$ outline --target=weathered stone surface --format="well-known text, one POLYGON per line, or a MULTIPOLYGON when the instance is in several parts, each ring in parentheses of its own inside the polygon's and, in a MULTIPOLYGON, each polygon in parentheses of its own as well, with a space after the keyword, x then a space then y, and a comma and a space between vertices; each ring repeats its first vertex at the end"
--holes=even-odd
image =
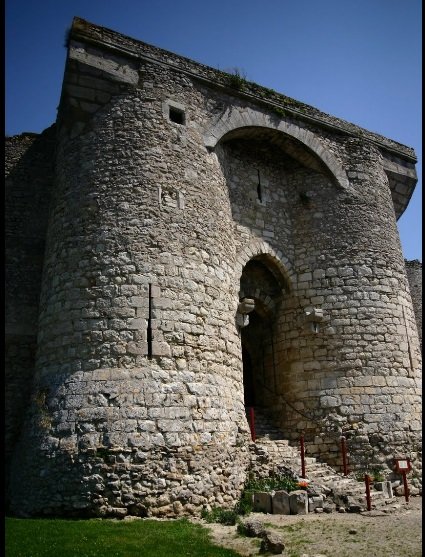
POLYGON ((313 512, 321 508, 323 508, 324 500, 323 496, 314 496, 312 497, 308 497, 308 512, 313 512))
POLYGON ((241 522, 240 528, 238 527, 242 534, 248 537, 262 537, 265 533, 266 530, 263 523, 261 521, 254 519, 249 519, 249 518, 241 522))
POLYGON ((385 497, 391 499, 393 496, 393 490, 391 481, 386 481, 382 482, 376 482, 374 483, 374 487, 377 491, 381 491, 383 492, 385 497))
POLYGON ((413 464, 412 481, 420 483, 421 393, 421 351, 395 216, 404 210, 415 182, 413 150, 251 83, 241 83, 237 89, 229 75, 77 19, 72 26, 57 125, 49 132, 53 145, 31 159, 30 146, 43 145, 46 136, 7 138, 7 332, 7 416, 11 474, 9 496, 13 512, 32 514, 89 513, 99 517, 130 511, 139 516, 176 516, 199 513, 207 506, 235 506, 252 465, 266 478, 272 469, 267 455, 253 449, 245 408, 255 402, 271 412, 275 425, 285 430, 294 445, 307 426, 306 443, 314 442, 315 454, 332 465, 341 465, 333 433, 344 431, 350 441, 350 456, 361 468, 364 455, 388 469, 388 454, 409 453, 413 464), (246 327, 238 326, 237 309, 243 299, 254 300, 246 327))
POLYGON ((411 261, 406 261, 406 268, 409 285, 415 316, 419 339, 420 345, 422 349, 422 263, 418 260, 411 261))
POLYGON ((267 492, 255 492, 253 495, 253 508, 255 512, 259 512, 270 513, 272 512, 272 498, 271 493, 267 492))
POLYGON ((270 531, 266 531, 263 535, 263 539, 262 539, 260 547, 260 553, 270 553, 275 555, 283 553, 285 546, 283 539, 280 535, 270 531))
POLYGON ((272 510, 273 514, 280 514, 287 515, 291 514, 290 511, 290 505, 289 494, 285 491, 277 491, 273 494, 272 499, 272 510))
POLYGON ((297 490, 289 493, 290 510, 290 514, 308 514, 309 510, 308 497, 307 492, 303 490, 297 490))
POLYGON ((40 134, 28 133, 6 138, 5 147, 5 278, 6 284, 5 297, 5 474, 8 482, 10 462, 15 445, 20 435, 23 417, 30 400, 37 344, 39 301, 49 205, 54 181, 54 173, 55 125, 40 134))

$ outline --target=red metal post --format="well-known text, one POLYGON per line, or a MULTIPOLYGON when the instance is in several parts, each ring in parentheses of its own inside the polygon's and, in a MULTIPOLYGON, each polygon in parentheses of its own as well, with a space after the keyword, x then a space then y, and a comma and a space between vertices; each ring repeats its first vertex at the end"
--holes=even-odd
POLYGON ((256 438, 255 429, 255 425, 254 408, 252 407, 249 408, 250 423, 251 437, 253 442, 255 442, 256 438))
POLYGON ((407 478, 406 471, 403 471, 402 473, 404 490, 405 500, 407 502, 409 502, 409 491, 407 482, 407 478))
POLYGON ((305 453, 304 436, 301 436, 300 439, 301 460, 301 476, 302 478, 306 478, 306 474, 305 457, 305 453))
POLYGON ((371 504, 370 485, 370 479, 368 475, 369 474, 365 474, 364 478, 366 489, 366 494, 367 510, 370 511, 371 509, 371 504))
POLYGON ((347 452, 346 438, 343 435, 341 438, 341 447, 343 466, 343 470, 344 476, 347 476, 348 474, 347 452))

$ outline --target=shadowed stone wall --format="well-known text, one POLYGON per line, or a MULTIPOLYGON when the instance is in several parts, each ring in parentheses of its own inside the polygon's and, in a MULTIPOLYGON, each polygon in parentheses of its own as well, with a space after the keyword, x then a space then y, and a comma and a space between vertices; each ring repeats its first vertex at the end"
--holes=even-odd
POLYGON ((28 133, 6 138, 5 147, 5 244, 6 248, 5 313, 5 403, 6 407, 5 434, 6 477, 8 477, 9 461, 19 434, 24 413, 29 401, 34 370, 37 332, 38 309, 49 203, 53 181, 53 168, 55 137, 55 128, 51 127, 40 135, 28 133))

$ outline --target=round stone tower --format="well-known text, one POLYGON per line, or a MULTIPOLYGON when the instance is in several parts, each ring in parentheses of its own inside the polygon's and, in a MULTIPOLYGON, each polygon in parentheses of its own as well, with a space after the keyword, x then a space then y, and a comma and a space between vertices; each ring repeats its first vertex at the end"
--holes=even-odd
POLYGON ((11 492, 12 510, 21 513, 166 516, 200 512, 204 506, 234 506, 249 470, 249 430, 244 405, 260 407, 294 443, 302 433, 319 456, 336 466, 335 437, 343 433, 350 439, 354 464, 363 455, 387 467, 398 451, 411 457, 418 473, 420 350, 395 219, 414 181, 414 155, 411 150, 254 85, 77 19, 72 28, 57 126, 56 179, 50 214, 41 298, 36 375, 25 431, 15 453, 11 492))

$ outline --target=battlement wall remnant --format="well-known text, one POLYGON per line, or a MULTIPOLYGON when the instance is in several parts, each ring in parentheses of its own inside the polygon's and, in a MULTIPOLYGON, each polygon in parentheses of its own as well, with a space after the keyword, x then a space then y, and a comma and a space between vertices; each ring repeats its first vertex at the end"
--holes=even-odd
MULTIPOLYGON (((36 345, 33 379, 25 380, 23 366, 9 374, 30 386, 30 400, 18 440, 14 443, 8 494, 11 510, 18 514, 117 516, 174 516, 199 513, 207 506, 234 507, 250 469, 250 436, 245 407, 262 407, 293 445, 302 433, 319 458, 339 467, 338 438, 346 435, 352 467, 381 466, 389 470, 396 455, 412 459, 414 484, 419 486, 421 474, 421 353, 411 295, 396 223, 408 204, 416 182, 414 150, 247 81, 75 18, 70 34, 62 92, 55 130, 54 155, 44 162, 53 196, 45 196, 39 223, 46 227, 42 277, 38 270, 28 289, 41 294, 19 310, 21 290, 10 292, 10 321, 23 326, 27 313, 38 317, 29 332, 36 345)), ((25 178, 19 177, 19 187, 25 189, 25 178)))

